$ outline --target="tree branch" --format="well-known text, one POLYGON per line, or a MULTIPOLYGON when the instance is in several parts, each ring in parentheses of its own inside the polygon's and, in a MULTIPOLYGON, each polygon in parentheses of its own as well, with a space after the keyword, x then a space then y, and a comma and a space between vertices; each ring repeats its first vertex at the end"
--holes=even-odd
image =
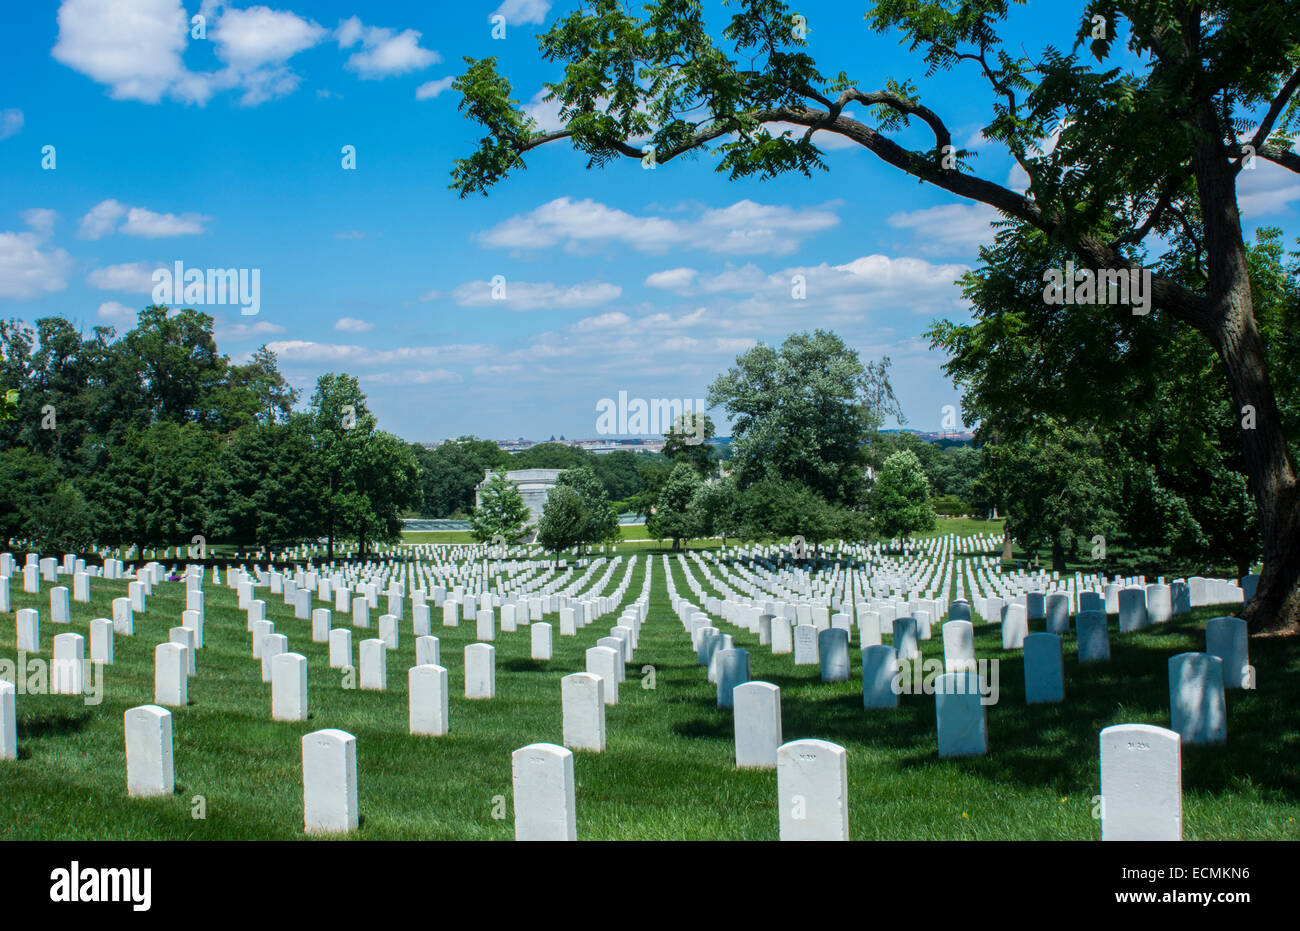
POLYGON ((1266 143, 1257 152, 1258 157, 1265 159, 1293 172, 1300 173, 1300 154, 1293 150, 1285 149, 1273 143, 1266 143))
MULTIPOLYGON (((1300 68, 1297 68, 1283 85, 1273 100, 1264 118, 1249 144, 1257 154, 1265 148, 1265 144, 1275 122, 1300 84, 1300 68)), ((1242 163, 1239 159, 1236 168, 1237 172, 1241 170, 1242 163)))

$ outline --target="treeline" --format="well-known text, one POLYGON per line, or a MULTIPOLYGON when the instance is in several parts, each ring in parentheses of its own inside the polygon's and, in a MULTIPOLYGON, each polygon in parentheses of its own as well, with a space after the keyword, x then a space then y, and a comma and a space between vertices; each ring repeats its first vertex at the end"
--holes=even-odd
POLYGON ((635 511, 645 505, 646 492, 659 484, 671 469, 673 460, 667 454, 621 450, 597 455, 561 442, 544 442, 514 454, 501 450, 495 441, 466 436, 429 448, 417 445, 416 452, 421 467, 422 505, 419 512, 421 517, 468 519, 475 506, 476 487, 484 480, 485 470, 504 471, 527 469, 590 469, 600 483, 607 497, 618 509, 635 511))
POLYGON ((275 355, 264 347, 242 365, 217 351, 211 315, 151 305, 139 314, 137 325, 119 338, 111 327, 97 327, 87 336, 63 318, 42 318, 33 325, 0 320, 0 382, 6 393, 0 432, 0 539, 21 542, 42 552, 85 552, 93 545, 150 547, 188 545, 198 536, 204 544, 266 549, 320 539, 332 553, 335 541, 357 542, 361 549, 400 539, 400 514, 420 504, 419 466, 410 444, 379 429, 354 376, 322 374, 305 411, 294 411, 298 396, 279 372, 275 355))

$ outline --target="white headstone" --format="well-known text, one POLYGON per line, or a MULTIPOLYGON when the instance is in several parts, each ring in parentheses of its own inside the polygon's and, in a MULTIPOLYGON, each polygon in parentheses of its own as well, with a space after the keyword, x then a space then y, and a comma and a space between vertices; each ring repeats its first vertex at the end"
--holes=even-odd
POLYGON ((966 620, 950 620, 941 627, 944 652, 944 671, 951 672, 977 668, 973 641, 973 624, 966 620))
POLYGON ((380 616, 378 624, 379 637, 384 643, 387 649, 395 650, 399 647, 398 617, 391 614, 385 614, 380 616))
POLYGON ((448 671, 443 667, 434 663, 416 665, 408 671, 409 732, 414 735, 445 736, 449 731, 449 694, 448 671))
POLYGON ((183 707, 187 704, 188 662, 188 648, 183 645, 169 642, 160 644, 155 649, 155 704, 163 706, 183 707))
POLYGON ((907 616, 893 620, 893 645, 899 661, 919 659, 921 655, 919 645, 917 620, 913 617, 907 616))
POLYGON ((0 760, 17 760, 16 689, 15 685, 5 680, 0 680, 0 760))
POLYGON ((586 672, 595 674, 604 679, 603 699, 606 705, 616 705, 618 701, 618 670, 622 662, 621 653, 610 648, 597 646, 585 651, 586 672))
POLYGON ((513 752, 512 757, 512 778, 516 841, 572 841, 577 839, 573 761, 573 753, 566 748, 546 743, 534 743, 513 752))
MULTIPOLYGON (((716 657, 717 665, 717 708, 733 708, 735 688, 749 680, 750 676, 749 652, 744 649, 729 648, 718 652, 716 657)), ((842 635, 847 636, 844 631, 837 631, 842 635)), ((847 657, 847 644, 844 651, 847 657)), ((822 633, 830 633, 833 631, 826 631, 822 633)))
POLYGON ((549 623, 538 622, 531 625, 531 658, 537 660, 550 660, 552 656, 552 628, 549 623))
POLYGON ((777 769, 779 820, 779 835, 781 840, 848 840, 848 801, 847 754, 844 748, 825 740, 795 740, 780 746, 777 751, 777 769))
POLYGON ((604 752, 606 733, 604 687, 605 681, 602 676, 589 672, 581 672, 562 677, 561 682, 563 722, 563 745, 572 749, 604 752))
POLYGON ((847 630, 834 626, 829 629, 821 631, 818 636, 818 652, 820 664, 820 676, 822 682, 849 682, 851 665, 850 661, 849 634, 847 630))
POLYGON ((360 689, 384 691, 387 685, 386 669, 387 649, 383 640, 376 638, 361 640, 359 645, 360 661, 360 689))
POLYGON ((125 636, 133 636, 133 612, 128 598, 117 598, 112 600, 112 613, 115 632, 125 636))
POLYGON ((485 608, 478 611, 476 617, 476 638, 480 641, 495 641, 495 622, 494 611, 490 608, 485 608))
POLYGON ((984 707, 981 701, 981 677, 973 671, 945 673, 934 680, 937 723, 938 753, 940 757, 953 756, 980 755, 987 751, 986 727, 984 707))
POLYGON ((785 655, 793 653, 793 629, 789 619, 782 616, 773 617, 772 626, 772 635, 771 642, 773 655, 785 655))
POLYGON ((330 668, 340 669, 352 667, 353 663, 352 637, 351 630, 344 628, 337 628, 329 631, 329 664, 330 668))
POLYGON ((782 743, 782 724, 779 686, 761 681, 750 681, 736 686, 733 693, 736 763, 737 768, 774 768, 777 764, 777 749, 782 743))
POLYGON ((1147 724, 1122 724, 1105 728, 1100 733, 1101 809, 1102 841, 1182 840, 1181 750, 1179 735, 1173 731, 1147 724))
POLYGON ((312 642, 325 643, 329 641, 332 621, 332 611, 327 608, 316 608, 312 614, 312 642))
POLYGON ((795 665, 818 665, 820 660, 818 646, 818 630, 810 624, 799 624, 793 629, 794 651, 794 659, 795 665))
POLYGON ((1146 589, 1133 587, 1119 589, 1118 596, 1119 632, 1123 633, 1138 630, 1148 625, 1146 600, 1147 594, 1146 589))
POLYGON ((100 663, 106 665, 113 665, 114 632, 112 621, 107 619, 100 618, 90 621, 90 658, 92 663, 100 663))
POLYGON ((1061 637, 1053 633, 1040 632, 1029 634, 1025 639, 1023 647, 1026 704, 1051 703, 1064 701, 1064 682, 1061 637))
POLYGON ((495 697, 495 648, 489 643, 474 643, 467 646, 464 651, 465 687, 465 698, 470 699, 491 699, 495 697))
POLYGON ((863 611, 858 616, 860 642, 859 646, 863 649, 869 646, 881 644, 881 618, 879 612, 869 611, 863 611))
POLYGON ((181 626, 193 632, 194 638, 194 646, 196 650, 203 647, 203 632, 204 618, 201 612, 188 609, 182 612, 182 619, 181 626))
POLYGON ((1146 586, 1146 603, 1149 622, 1155 624, 1168 622, 1173 616, 1171 587, 1166 584, 1157 583, 1146 586))
POLYGON ((1002 625, 1002 641, 1004 650, 1015 649, 1022 649, 1025 639, 1028 634, 1028 622, 1026 606, 1013 604, 1008 606, 1002 625))
POLYGON ((1070 597, 1066 594, 1059 591, 1046 595, 1045 605, 1046 632, 1057 634, 1069 634, 1070 597))
POLYGON ((197 651, 195 630, 182 626, 169 629, 169 642, 177 643, 187 647, 188 666, 187 671, 188 676, 195 676, 197 672, 197 651))
POLYGON ((416 665, 440 666, 440 638, 429 635, 417 637, 415 642, 416 650, 416 665))
POLYGON ((51 612, 51 622, 58 624, 71 624, 69 590, 63 586, 56 586, 50 590, 51 612))
POLYGON ((35 653, 40 653, 39 613, 36 609, 25 608, 16 611, 16 644, 18 652, 35 653))
POLYGON ((1110 658, 1107 623, 1107 615, 1104 611, 1088 610, 1079 612, 1075 619, 1077 639, 1077 654, 1080 663, 1103 662, 1110 658))
POLYGON ((863 681, 863 708, 890 708, 897 707, 899 703, 900 680, 899 659, 894 646, 877 644, 862 649, 863 681))
POLYGON ((304 801, 304 829, 307 834, 346 832, 355 830, 358 826, 356 744, 354 736, 338 729, 323 729, 305 735, 302 739, 304 801))
POLYGON ((1254 688, 1248 656, 1248 633, 1246 620, 1236 617, 1217 617, 1206 621, 1206 653, 1220 658, 1223 663, 1223 681, 1225 689, 1254 688))
POLYGON ((174 792, 174 781, 172 717, 170 712, 155 705, 145 705, 128 709, 124 714, 127 781, 128 795, 134 797, 169 796, 174 792))
POLYGON ((271 662, 272 684, 272 719, 279 721, 305 721, 308 716, 308 697, 307 658, 299 653, 283 652, 274 656, 271 662))
POLYGON ((1171 729, 1179 733, 1183 742, 1188 744, 1219 743, 1226 741, 1226 717, 1222 658, 1205 653, 1188 652, 1173 656, 1168 660, 1171 715, 1171 729))

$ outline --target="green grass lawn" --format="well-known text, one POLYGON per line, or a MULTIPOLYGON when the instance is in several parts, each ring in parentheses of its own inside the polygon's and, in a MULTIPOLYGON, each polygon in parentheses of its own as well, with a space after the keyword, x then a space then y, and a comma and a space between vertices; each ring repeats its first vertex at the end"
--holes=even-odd
MULTIPOLYGON (((560 677, 583 668, 583 652, 613 625, 612 615, 571 637, 554 636, 555 659, 531 661, 527 628, 497 636, 497 698, 484 702, 463 699, 463 648, 473 640, 474 625, 442 628, 440 611, 431 612, 451 688, 451 735, 442 739, 407 735, 406 669, 415 662, 408 604, 399 650, 389 654, 387 693, 343 689, 341 672, 328 669, 326 645, 311 642, 309 621, 294 619, 278 596, 262 595, 276 627, 309 661, 310 721, 287 724, 270 720, 270 685, 263 682, 233 590, 208 582, 205 639, 186 709, 173 709, 176 793, 166 799, 129 799, 125 793, 124 710, 153 700, 153 648, 181 620, 183 584, 161 583, 136 621, 134 637, 116 636, 116 664, 106 668, 103 704, 89 706, 74 696, 18 695, 19 761, 0 764, 0 839, 302 838, 301 736, 317 728, 338 727, 357 737, 361 839, 511 839, 511 752, 531 742, 561 742, 560 677), (191 817, 197 795, 206 801, 206 819, 191 817)), ((1097 839, 1092 800, 1099 793, 1098 731, 1111 723, 1146 722, 1169 726, 1166 659, 1178 651, 1203 649, 1203 622, 1217 611, 1202 608, 1191 618, 1128 636, 1111 631, 1112 662, 1080 668, 1072 636, 1066 639, 1067 701, 1058 705, 1025 706, 1020 651, 1003 654, 995 627, 977 625, 976 649, 981 657, 999 657, 1000 703, 988 708, 989 755, 960 761, 937 759, 933 697, 904 695, 897 710, 864 712, 860 699, 860 654, 854 649, 853 683, 821 684, 816 667, 795 667, 790 656, 773 656, 745 631, 729 627, 738 645, 750 650, 753 676, 781 686, 785 740, 815 736, 847 747, 851 836, 860 839, 1097 839)), ((776 839, 776 772, 735 770, 731 713, 715 708, 715 694, 668 602, 662 565, 656 556, 651 610, 618 705, 607 709, 608 751, 575 753, 578 836, 583 839, 776 839), (654 666, 655 689, 642 688, 642 667, 654 666)), ((1183 749, 1185 837, 1300 840, 1300 647, 1294 638, 1251 642, 1258 690, 1229 693, 1227 746, 1183 749)), ((92 580, 92 604, 73 603, 73 630, 87 636, 90 618, 111 616, 111 599, 125 594, 126 583, 92 580)), ((45 659, 60 628, 49 622, 48 582, 40 595, 25 595, 16 577, 11 607, 38 607, 45 659)), ((16 658, 14 613, 0 613, 0 658, 16 658)), ((943 656, 938 632, 922 645, 926 657, 943 656)), ((643 567, 637 567, 627 599, 639 594, 643 567)), ((674 567, 677 590, 687 593, 686 578, 674 567)))

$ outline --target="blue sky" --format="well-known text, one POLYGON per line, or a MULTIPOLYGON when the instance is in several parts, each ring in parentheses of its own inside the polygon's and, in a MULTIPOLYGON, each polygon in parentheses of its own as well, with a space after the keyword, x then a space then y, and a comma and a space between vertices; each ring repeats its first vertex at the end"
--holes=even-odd
MULTIPOLYGON (((698 398, 744 348, 818 326, 834 330, 866 358, 892 357, 894 383, 910 427, 935 430, 958 396, 921 334, 934 319, 967 317, 953 280, 975 262, 993 212, 913 181, 858 148, 823 134, 829 173, 729 183, 706 154, 645 171, 631 159, 594 172, 563 142, 531 154, 528 167, 483 198, 460 199, 447 187, 453 159, 468 155, 481 132, 458 113, 449 81, 463 69, 462 56, 496 56, 520 99, 544 126, 554 125, 554 111, 540 100, 541 82, 559 75, 537 55, 536 34, 575 5, 532 0, 444 3, 295 2, 269 7, 179 0, 65 0, 61 3, 6 4, 0 12, 0 178, 0 316, 29 320, 52 315, 125 329, 149 300, 155 266, 259 269, 262 307, 255 317, 213 305, 219 347, 239 359, 266 342, 305 399, 320 372, 346 371, 359 376, 382 426, 413 442, 471 433, 494 438, 593 437, 601 398, 698 398), (807 279, 807 300, 789 297, 794 274, 807 279), (490 15, 506 16, 506 37, 493 40, 490 15), (191 16, 205 15, 206 38, 191 38, 191 16), (342 147, 355 146, 357 170, 342 169, 342 147), (507 300, 491 300, 493 277, 504 276, 507 300), (43 147, 54 146, 55 170, 41 169, 43 147)), ((911 76, 986 177, 1015 185, 1011 160, 978 136, 989 117, 989 96, 970 70, 924 78, 924 65, 893 36, 873 34, 862 18, 865 4, 805 3, 810 46, 824 74, 844 70, 864 89, 911 76)), ((1293 175, 1262 161, 1239 185, 1247 226, 1279 225, 1294 239, 1300 188, 1293 175)), ((1072 45, 1075 4, 1042 3, 1014 13, 1008 34, 1029 48, 1072 45)), ((730 13, 711 3, 712 23, 730 13)))

